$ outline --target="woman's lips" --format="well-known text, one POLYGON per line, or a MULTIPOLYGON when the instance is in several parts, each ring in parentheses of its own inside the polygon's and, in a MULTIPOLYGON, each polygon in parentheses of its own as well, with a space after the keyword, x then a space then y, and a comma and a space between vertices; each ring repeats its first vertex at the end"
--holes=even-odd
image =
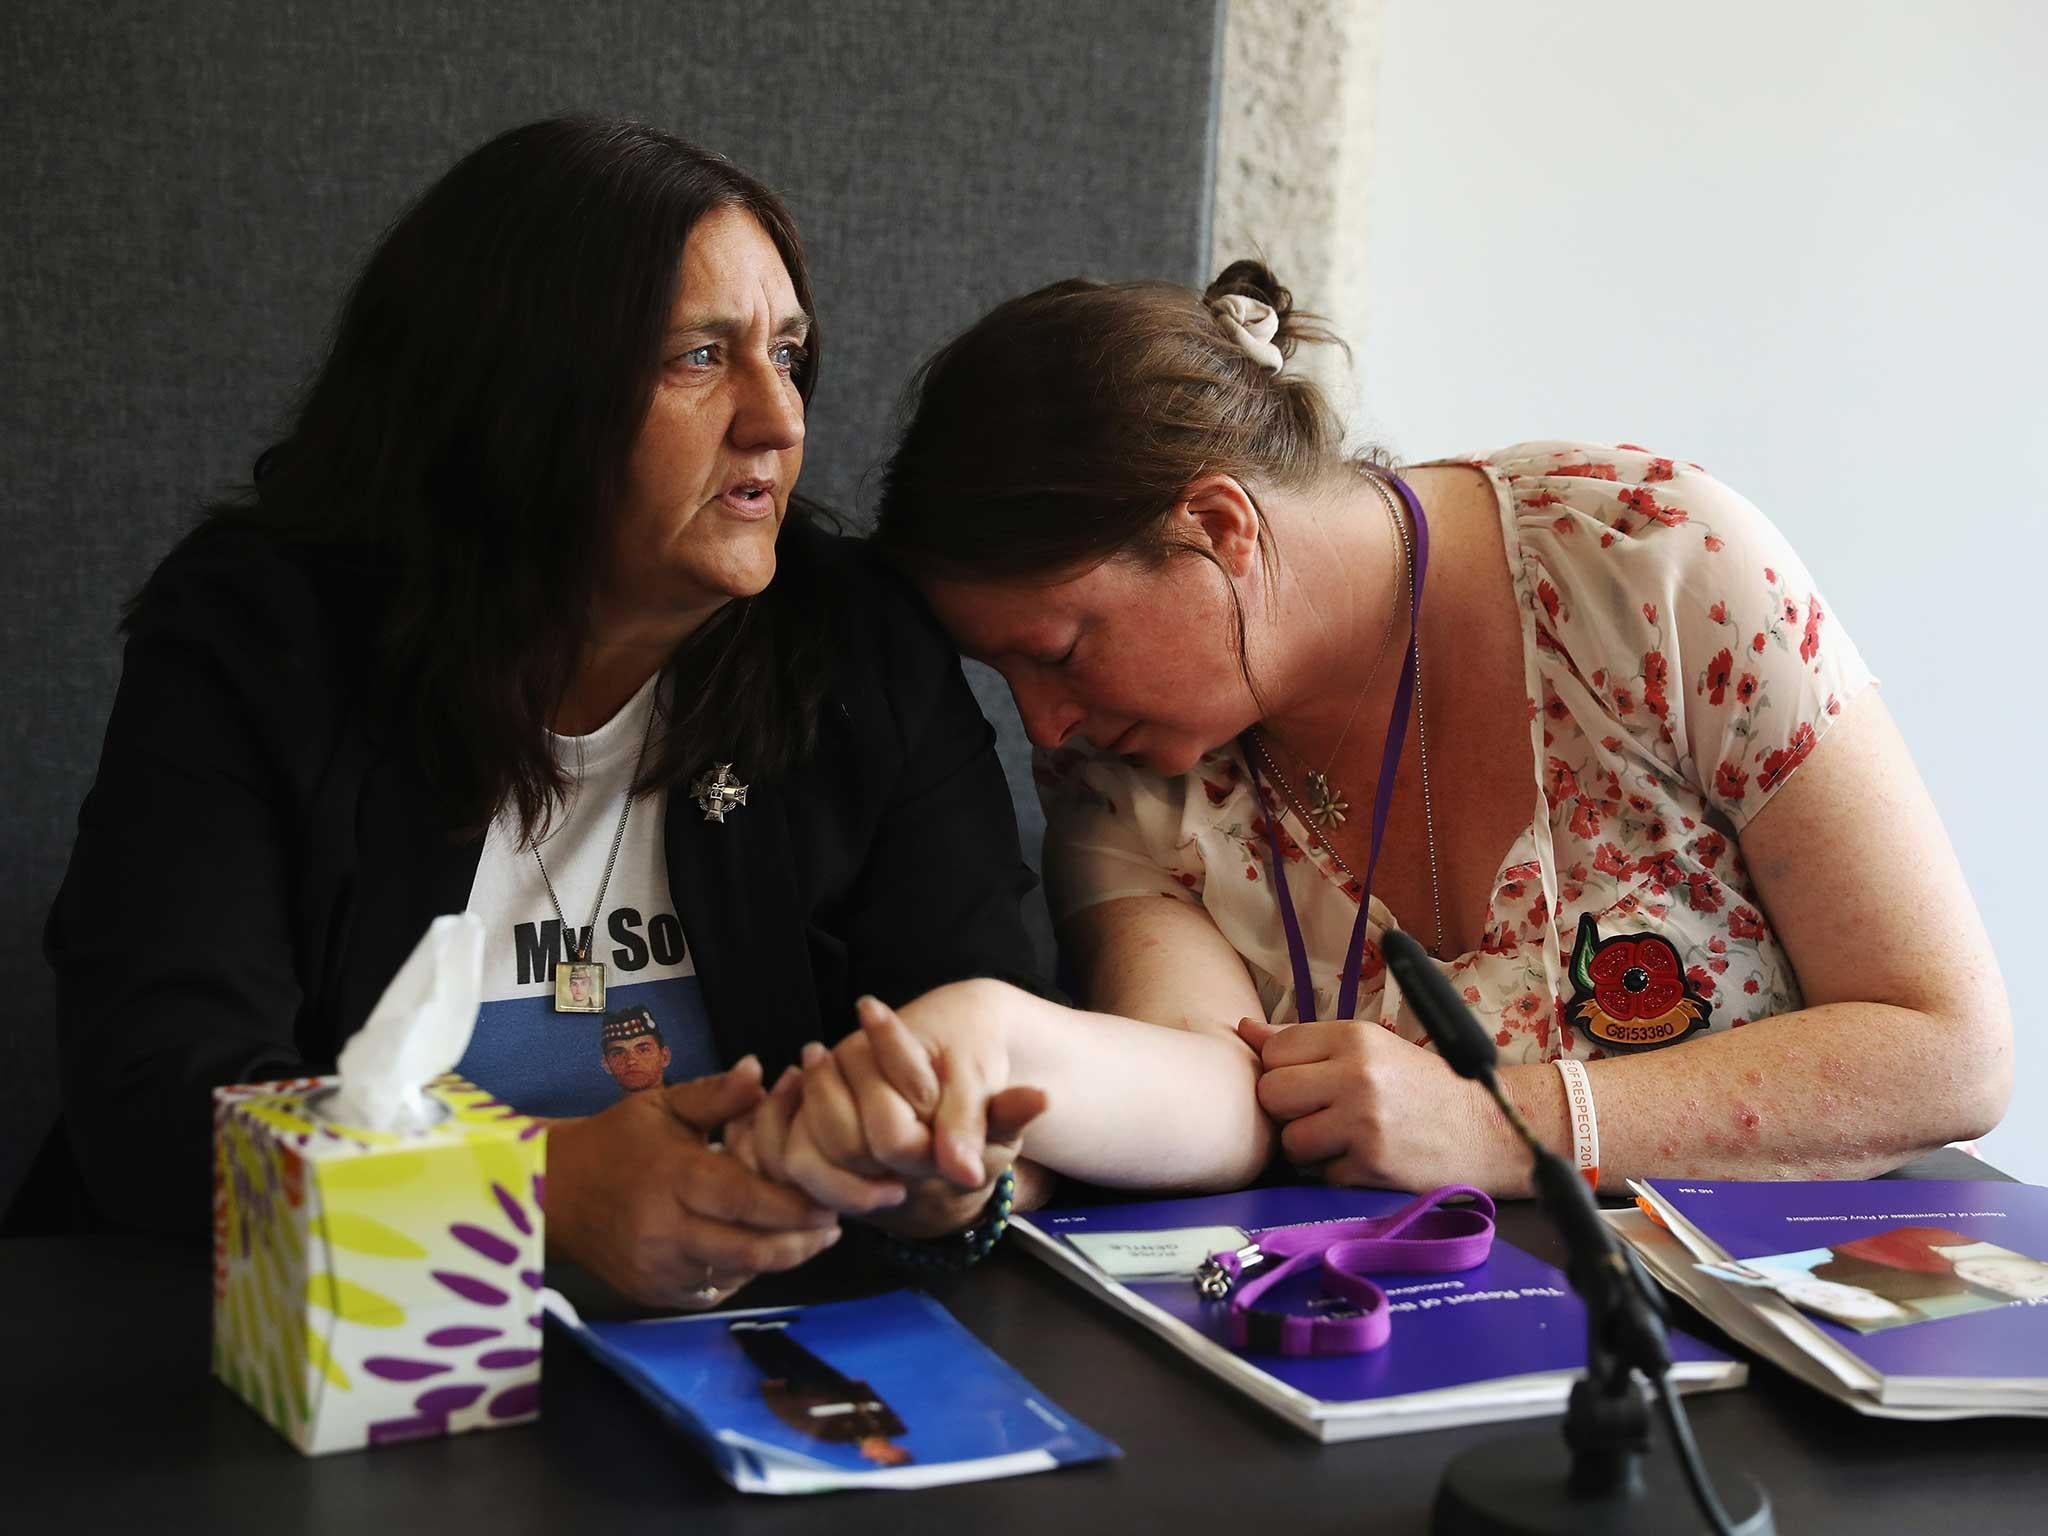
POLYGON ((1139 729, 1141 722, 1135 721, 1105 749, 1111 755, 1125 755, 1130 749, 1130 741, 1139 729))
POLYGON ((730 488, 720 496, 719 501, 729 512, 744 519, 755 520, 772 517, 777 509, 772 484, 749 482, 730 488))

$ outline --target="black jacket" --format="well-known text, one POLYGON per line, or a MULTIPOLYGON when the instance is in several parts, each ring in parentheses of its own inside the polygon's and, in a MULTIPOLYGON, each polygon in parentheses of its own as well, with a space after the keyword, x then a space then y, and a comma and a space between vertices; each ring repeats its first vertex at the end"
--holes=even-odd
MULTIPOLYGON (((211 1087, 326 1071, 434 916, 465 907, 483 847, 451 832, 398 733, 379 723, 362 570, 252 533, 214 528, 185 543, 158 571, 131 619, 124 671, 68 871, 46 928, 46 951, 57 977, 60 1070, 69 1140, 95 1207, 116 1226, 195 1231, 207 1222, 211 1087)), ((713 824, 681 798, 666 819, 669 878, 723 1060, 757 1051, 772 1080, 808 1040, 843 1036, 863 991, 897 1003, 945 981, 979 974, 1036 984, 1018 902, 1030 885, 992 735, 943 636, 911 592, 862 545, 793 523, 782 535, 781 573, 830 597, 835 648, 817 752, 781 781, 752 783, 746 807, 713 824)))

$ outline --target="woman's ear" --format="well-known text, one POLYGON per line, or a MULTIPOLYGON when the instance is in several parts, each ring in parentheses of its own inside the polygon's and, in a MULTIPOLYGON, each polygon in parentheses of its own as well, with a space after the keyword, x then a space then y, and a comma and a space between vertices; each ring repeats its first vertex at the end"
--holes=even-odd
POLYGON ((1245 579, 1254 571, 1260 555, 1259 540, 1262 513, 1242 483, 1233 476, 1218 474, 1204 476, 1190 483, 1174 510, 1175 529, 1181 539, 1209 551, 1232 578, 1245 579))

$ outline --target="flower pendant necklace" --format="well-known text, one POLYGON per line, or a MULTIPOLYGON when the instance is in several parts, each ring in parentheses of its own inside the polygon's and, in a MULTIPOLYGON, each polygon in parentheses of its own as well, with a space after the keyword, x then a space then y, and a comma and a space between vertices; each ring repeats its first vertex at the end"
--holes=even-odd
MULTIPOLYGON (((1365 696, 1369 693, 1386 658, 1401 605, 1398 600, 1389 606, 1388 618, 1375 660, 1346 720, 1324 771, 1306 770, 1303 780, 1308 800, 1307 819, 1324 832, 1333 831, 1345 822, 1351 809, 1342 789, 1331 781, 1328 770, 1340 754, 1365 696)), ((1404 571, 1412 574, 1412 555, 1408 549, 1408 534, 1391 507, 1385 504, 1385 494, 1374 478, 1368 476, 1379 495, 1394 537, 1392 547, 1404 571)))
MULTIPOLYGON (((1361 880, 1355 877, 1356 905, 1350 939, 1339 967, 1335 1019, 1356 1019, 1375 873, 1384 842, 1402 750, 1411 716, 1416 720, 1419 749, 1424 745, 1420 717, 1420 616, 1428 553, 1428 532, 1425 511, 1413 492, 1396 477, 1392 480, 1413 520, 1412 542, 1407 542, 1411 628, 1400 681, 1392 705, 1373 807, 1370 852, 1361 880)), ((1305 1023, 1316 1019, 1318 1006, 1306 941, 1288 886, 1286 870, 1288 855, 1277 811, 1262 816, 1273 890, 1293 976, 1297 1019, 1305 1023)), ((1266 792, 1259 766, 1262 760, 1271 772, 1272 760, 1255 726, 1247 735, 1245 762, 1255 796, 1263 806, 1266 792)), ((1425 768, 1423 776, 1425 837, 1430 849, 1432 903, 1437 921, 1436 950, 1442 947, 1441 905, 1425 768)), ((1327 835, 1311 823, 1307 832, 1335 856, 1327 835)), ((1284 799, 1292 799, 1276 771, 1275 786, 1284 799)))
POLYGON ((1333 830, 1343 824, 1349 812, 1349 805, 1341 790, 1332 785, 1324 772, 1310 771, 1304 776, 1309 798, 1309 815, 1315 824, 1325 830, 1333 830))
MULTIPOLYGON (((1288 808, 1294 811, 1346 879, 1369 890, 1370 876, 1362 883, 1339 852, 1329 834, 1344 821, 1349 808, 1340 791, 1330 784, 1326 775, 1309 771, 1303 775, 1310 801, 1306 807, 1297 799, 1271 751, 1263 730, 1254 726, 1248 738, 1288 808)), ((1428 765, 1426 728, 1421 686, 1419 635, 1411 634, 1411 685, 1413 694, 1434 929, 1430 954, 1441 956, 1444 938, 1440 877, 1428 765)), ((1419 631, 1418 553, 1407 526, 1398 516, 1393 497, 1376 475, 1367 476, 1382 503, 1397 538, 1416 623, 1419 631)), ((1415 512, 1419 532, 1425 537, 1420 504, 1404 484, 1396 481, 1415 512)), ((1373 842, 1373 862, 1377 861, 1379 830, 1376 826, 1373 842)))

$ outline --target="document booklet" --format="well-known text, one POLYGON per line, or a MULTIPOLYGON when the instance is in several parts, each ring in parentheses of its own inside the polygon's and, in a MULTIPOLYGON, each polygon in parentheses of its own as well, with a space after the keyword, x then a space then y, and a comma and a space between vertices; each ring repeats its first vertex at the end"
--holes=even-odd
POLYGON ((1790 1371, 1862 1411, 1913 1410, 1909 1417, 2048 1412, 2048 1189, 2009 1182, 1908 1180, 1783 1182, 1653 1180, 1634 1185, 1643 1214, 1608 1213, 1657 1278, 1741 1341, 1790 1371))
MULTIPOLYGON (((1559 1413, 1586 1357, 1586 1311, 1559 1272, 1497 1239, 1484 1265, 1457 1273, 1374 1275, 1387 1297, 1393 1325, 1389 1343, 1364 1353, 1297 1357, 1232 1349, 1227 1342, 1227 1302, 1204 1299, 1193 1281, 1199 1263, 1274 1228, 1388 1215, 1412 1199, 1396 1192, 1297 1185, 1167 1201, 1047 1208, 1013 1222, 1013 1229, 1038 1257, 1146 1327, 1225 1382, 1311 1436, 1328 1442, 1559 1413)), ((1686 1391, 1738 1386, 1747 1367, 1674 1330, 1675 1379, 1686 1391)), ((1312 1275, 1283 1280, 1268 1300, 1278 1308, 1308 1308, 1318 1288, 1312 1275)))
POLYGON ((745 1493, 795 1494, 854 1488, 905 1489, 1004 1477, 1119 1456, 1119 1448, 1060 1410, 925 1295, 901 1290, 872 1298, 804 1307, 725 1312, 640 1322, 582 1322, 566 1301, 549 1291, 543 1301, 556 1323, 631 1386, 711 1458, 724 1480, 745 1493))

